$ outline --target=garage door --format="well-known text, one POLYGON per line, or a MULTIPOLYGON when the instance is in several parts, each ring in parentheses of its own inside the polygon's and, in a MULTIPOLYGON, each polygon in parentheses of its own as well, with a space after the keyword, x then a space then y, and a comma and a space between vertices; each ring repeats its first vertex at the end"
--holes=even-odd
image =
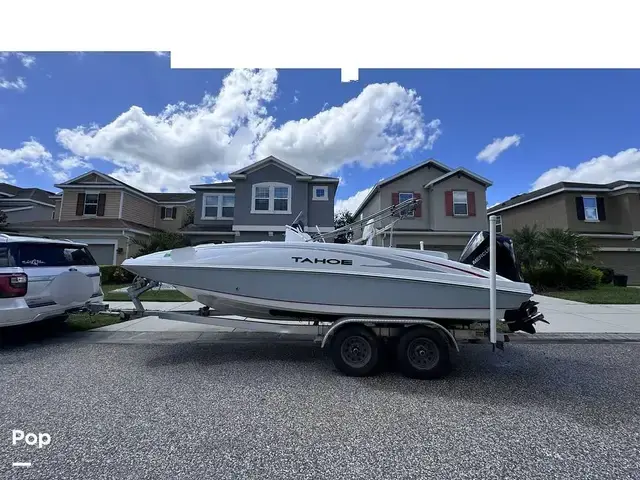
POLYGON ((114 251, 115 246, 110 244, 89 244, 88 247, 89 250, 98 265, 113 265, 114 251))
POLYGON ((634 252, 597 252, 594 254, 597 266, 599 265, 614 269, 615 273, 626 275, 629 277, 628 283, 634 285, 640 285, 640 251, 636 251, 634 252))

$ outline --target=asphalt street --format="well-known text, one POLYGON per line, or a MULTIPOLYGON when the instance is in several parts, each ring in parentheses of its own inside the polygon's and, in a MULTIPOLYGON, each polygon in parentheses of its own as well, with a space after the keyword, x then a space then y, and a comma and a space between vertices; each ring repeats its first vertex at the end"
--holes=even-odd
POLYGON ((65 337, 0 346, 0 479, 246 479, 433 478, 442 479, 495 478, 640 479, 640 344, 536 345, 508 344, 505 353, 493 353, 487 345, 463 346, 451 376, 441 381, 411 381, 391 372, 365 379, 347 378, 335 371, 330 360, 318 347, 299 342, 270 344, 260 342, 158 345, 93 343, 65 337), (12 445, 12 430, 51 435, 49 446, 12 445), (13 467, 12 462, 32 462, 32 467, 13 467))

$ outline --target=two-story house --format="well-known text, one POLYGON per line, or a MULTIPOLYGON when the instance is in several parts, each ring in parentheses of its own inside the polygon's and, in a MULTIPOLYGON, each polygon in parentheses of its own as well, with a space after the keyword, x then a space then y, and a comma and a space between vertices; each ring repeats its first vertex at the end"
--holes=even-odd
POLYGON ((37 188, 23 188, 13 185, 5 183, 0 183, 0 210, 6 214, 8 227, 12 225, 26 222, 42 220, 49 220, 53 218, 55 203, 51 197, 54 193, 37 188))
POLYGON ((289 225, 298 218, 309 232, 326 232, 334 229, 334 202, 339 179, 334 177, 310 175, 274 157, 270 156, 229 174, 230 181, 210 184, 190 185, 196 194, 194 223, 181 230, 192 239, 192 244, 215 242, 279 241, 284 239, 285 225, 289 225))
POLYGON ((285 227, 297 218, 305 224, 307 231, 329 231, 333 229, 334 200, 339 178, 310 175, 271 156, 230 174, 227 182, 191 186, 195 193, 166 193, 144 192, 101 172, 92 171, 55 186, 62 192, 51 196, 53 214, 49 214, 48 220, 24 222, 14 227, 20 232, 53 238, 68 238, 86 243, 99 264, 118 264, 136 253, 137 248, 133 239, 148 237, 154 231, 179 231, 187 235, 193 245, 203 243, 271 240, 283 241, 285 227), (185 225, 188 208, 194 212, 193 223, 185 225))
POLYGON ((630 283, 640 284, 640 242, 636 241, 640 235, 640 182, 624 181, 617 181, 609 184, 561 182, 527 193, 516 196, 489 209, 488 215, 497 215, 497 230, 507 235, 515 230, 523 227, 536 225, 541 229, 556 228, 567 229, 589 238, 597 249, 596 260, 600 265, 612 268, 618 273, 628 275, 630 283))
POLYGON ((19 232, 55 238, 65 238, 87 243, 98 264, 119 264, 126 258, 134 254, 137 247, 131 240, 150 236, 151 232, 159 230, 176 231, 181 228, 188 208, 194 205, 195 193, 170 193, 144 192, 101 172, 91 171, 56 186, 62 192, 51 196, 53 203, 53 219, 37 221, 21 223, 12 227, 19 232))
MULTIPOLYGON (((376 245, 418 249, 421 241, 425 249, 442 251, 448 254, 450 258, 457 259, 470 238, 477 231, 487 229, 486 202, 486 190, 492 182, 463 168, 453 169, 433 159, 429 159, 411 167, 377 183, 354 213, 355 219, 362 219, 374 213, 412 198, 421 200, 420 205, 410 217, 401 219, 394 224, 393 231, 389 230, 376 239, 376 245)), ((376 224, 377 229, 383 228, 396 219, 390 217, 376 224)))

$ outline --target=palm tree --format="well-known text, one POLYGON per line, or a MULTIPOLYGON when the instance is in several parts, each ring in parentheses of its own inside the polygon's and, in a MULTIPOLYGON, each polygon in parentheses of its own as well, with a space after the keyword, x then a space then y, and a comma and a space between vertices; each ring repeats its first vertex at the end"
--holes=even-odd
POLYGON ((574 262, 579 262, 591 258, 593 253, 593 248, 589 240, 566 229, 553 228, 541 231, 535 226, 526 226, 519 230, 515 230, 511 236, 513 240, 517 258, 521 263, 524 270, 530 271, 535 267, 546 266, 556 270, 565 270, 566 266, 574 262))
POLYGON ((154 232, 146 239, 141 240, 136 238, 132 239, 132 242, 139 247, 139 248, 135 256, 139 256, 146 255, 151 253, 189 246, 190 242, 186 236, 178 232, 154 232))

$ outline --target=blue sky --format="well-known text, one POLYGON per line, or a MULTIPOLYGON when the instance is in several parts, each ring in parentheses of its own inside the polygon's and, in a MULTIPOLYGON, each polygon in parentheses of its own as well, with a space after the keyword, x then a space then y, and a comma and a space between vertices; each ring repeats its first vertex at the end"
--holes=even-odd
POLYGON ((340 70, 289 70, 269 71, 171 70, 169 56, 151 53, 95 54, 0 54, 0 180, 54 190, 53 184, 94 167, 145 190, 187 190, 189 184, 224 179, 225 174, 270 153, 311 173, 340 175, 339 205, 354 208, 375 182, 420 161, 432 157, 452 167, 463 166, 495 182, 488 192, 489 205, 519 193, 562 180, 605 182, 619 179, 640 180, 639 126, 640 96, 640 70, 360 70, 358 82, 340 83, 340 70))

